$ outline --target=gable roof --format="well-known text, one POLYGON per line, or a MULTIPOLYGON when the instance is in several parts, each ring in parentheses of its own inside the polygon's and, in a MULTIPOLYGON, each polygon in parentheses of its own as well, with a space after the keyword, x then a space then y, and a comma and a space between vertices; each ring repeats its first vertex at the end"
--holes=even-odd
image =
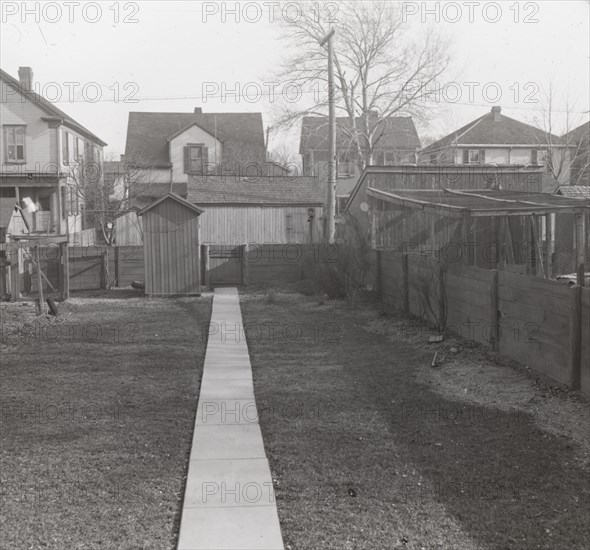
POLYGON ((590 120, 567 133, 562 136, 563 140, 570 143, 579 143, 584 142, 588 143, 590 139, 590 120))
MULTIPOLYGON (((370 119, 370 129, 375 131, 376 136, 382 135, 376 147, 377 150, 386 149, 419 149, 421 145, 412 117, 391 117, 379 119, 373 115, 370 119)), ((307 149, 320 150, 328 150, 328 117, 313 116, 311 117, 303 117, 300 142, 300 155, 307 149)), ((341 150, 347 148, 352 142, 350 121, 348 117, 336 117, 336 147, 341 150)), ((357 128, 362 128, 362 117, 356 117, 355 124, 357 128)))
POLYGON ((555 194, 561 195, 565 197, 571 198, 584 199, 590 199, 590 186, 578 185, 561 185, 555 190, 555 194))
POLYGON ((180 129, 167 138, 168 143, 172 140, 185 132, 194 126, 196 126, 211 136, 219 141, 223 141, 219 137, 211 133, 200 125, 195 121, 190 123, 185 127, 180 129))
POLYGON ((152 112, 129 112, 125 158, 140 163, 148 163, 153 166, 169 166, 169 146, 168 139, 179 132, 195 124, 221 141, 231 143, 236 147, 242 146, 249 151, 255 151, 258 157, 264 159, 266 154, 265 149, 263 124, 261 113, 174 113, 152 112))
POLYGON ((195 205, 179 196, 174 193, 167 193, 167 194, 155 200, 155 201, 141 209, 138 213, 139 216, 141 216, 146 212, 152 209, 164 201, 169 199, 173 200, 177 202, 183 206, 195 212, 200 215, 204 211, 195 205))
POLYGON ((314 177, 297 177, 293 176, 277 177, 236 178, 220 176, 208 176, 188 182, 188 201, 201 205, 213 204, 220 205, 264 205, 287 206, 298 205, 319 206, 323 205, 326 191, 326 187, 314 177))
POLYGON ((24 97, 44 111, 51 117, 58 119, 78 132, 101 146, 105 146, 108 144, 99 138, 89 130, 40 95, 31 90, 25 90, 19 80, 16 79, 0 68, 0 79, 9 85, 24 97))
POLYGON ((496 113, 491 111, 426 147, 420 152, 427 153, 436 151, 446 147, 459 145, 463 146, 474 145, 539 145, 548 142, 549 137, 554 144, 561 144, 561 138, 553 134, 548 133, 538 128, 501 114, 500 110, 496 113))

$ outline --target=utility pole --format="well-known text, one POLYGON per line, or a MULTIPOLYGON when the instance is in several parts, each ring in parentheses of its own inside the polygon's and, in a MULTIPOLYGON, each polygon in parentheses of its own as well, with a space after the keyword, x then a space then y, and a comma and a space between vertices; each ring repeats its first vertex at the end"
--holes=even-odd
POLYGON ((335 233, 335 197, 336 175, 336 128, 335 105, 334 73, 333 66, 333 44, 332 40, 335 33, 333 28, 319 44, 323 47, 327 42, 328 56, 328 91, 329 113, 329 122, 328 143, 329 155, 328 172, 327 215, 328 221, 326 235, 324 235, 325 240, 330 244, 334 243, 335 233))

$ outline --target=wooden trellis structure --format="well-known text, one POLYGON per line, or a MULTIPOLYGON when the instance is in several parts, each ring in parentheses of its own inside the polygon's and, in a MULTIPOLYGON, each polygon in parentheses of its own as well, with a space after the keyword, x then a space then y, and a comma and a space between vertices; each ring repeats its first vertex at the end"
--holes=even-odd
POLYGON ((460 261, 464 264, 492 269, 496 268, 551 278, 555 275, 555 245, 571 247, 572 263, 567 272, 578 272, 579 266, 590 265, 590 255, 588 233, 590 225, 590 202, 547 194, 500 190, 402 190, 388 191, 367 187, 371 237, 373 247, 426 252, 450 262, 460 261), (571 233, 563 231, 559 234, 559 227, 570 227, 571 233))

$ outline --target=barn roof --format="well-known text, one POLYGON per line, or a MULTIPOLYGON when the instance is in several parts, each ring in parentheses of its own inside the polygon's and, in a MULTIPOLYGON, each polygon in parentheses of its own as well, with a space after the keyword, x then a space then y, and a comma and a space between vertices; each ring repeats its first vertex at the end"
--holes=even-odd
POLYGON ((106 146, 107 144, 86 128, 70 116, 65 113, 39 94, 31 90, 25 90, 17 79, 13 77, 0 68, 0 80, 4 81, 24 97, 44 111, 49 115, 57 119, 61 119, 75 130, 81 134, 102 146, 106 146))
MULTIPOLYGON (((370 129, 375 131, 375 136, 382 136, 377 145, 376 149, 418 149, 421 145, 412 117, 389 117, 380 119, 373 116, 370 119, 370 129)), ((300 142, 300 155, 309 149, 318 150, 328 150, 328 117, 314 116, 312 117, 303 117, 300 142)), ((352 143, 350 119, 346 117, 336 117, 336 149, 345 149, 352 143)), ((362 118, 356 117, 355 124, 357 129, 362 128, 362 118)))
POLYGON ((524 192, 500 190, 485 190, 463 191, 445 189, 437 190, 397 190, 390 192, 368 187, 367 195, 376 199, 410 208, 415 208, 432 211, 455 217, 466 215, 481 217, 485 217, 558 213, 583 213, 590 210, 590 203, 583 204, 577 199, 571 199, 553 194, 524 192))
POLYGON ((169 139, 180 131, 184 130, 195 124, 220 140, 229 144, 233 143, 236 148, 243 148, 249 152, 254 151, 258 153, 257 157, 251 155, 254 161, 259 157, 265 159, 264 131, 261 113, 177 113, 155 112, 129 112, 125 158, 154 166, 169 166, 169 139))
POLYGON ((545 131, 502 114, 498 107, 497 112, 491 111, 428 146, 423 149, 422 153, 433 152, 449 146, 464 145, 539 145, 548 143, 561 144, 563 139, 545 131))
POLYGON ((281 206, 298 205, 321 206, 324 202, 326 187, 314 177, 297 177, 293 176, 277 177, 256 177, 250 178, 244 177, 239 179, 229 176, 207 176, 189 182, 187 190, 189 201, 200 205, 214 204, 219 205, 264 205, 268 206, 273 205, 281 206))

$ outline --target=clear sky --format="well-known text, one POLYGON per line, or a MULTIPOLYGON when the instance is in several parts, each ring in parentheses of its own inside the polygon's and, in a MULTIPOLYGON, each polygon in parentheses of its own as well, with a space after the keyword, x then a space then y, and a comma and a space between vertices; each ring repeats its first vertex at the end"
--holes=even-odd
MULTIPOLYGON (((269 84, 286 47, 280 31, 285 4, 272 8, 269 2, 240 2, 239 17, 232 13, 237 2, 164 1, 106 2, 2 2, 2 28, 0 62, 3 69, 16 77, 20 66, 32 66, 37 89, 108 143, 107 152, 124 153, 128 111, 187 112, 200 105, 205 111, 262 111, 266 125, 272 123, 273 107, 268 94, 257 98, 258 90, 269 94, 269 84), (251 101, 229 95, 236 85, 251 96, 251 101)), ((576 100, 577 122, 586 121, 590 94, 589 1, 533 2, 405 2, 406 18, 418 34, 432 24, 453 38, 453 66, 442 84, 452 81, 458 83, 441 96, 438 113, 429 126, 419 128, 421 135, 439 136, 487 112, 495 104, 502 105, 504 114, 532 123, 539 100, 551 80, 563 95, 576 100)), ((285 17, 297 17, 293 1, 285 17)), ((283 91, 282 83, 275 91, 283 91)))

